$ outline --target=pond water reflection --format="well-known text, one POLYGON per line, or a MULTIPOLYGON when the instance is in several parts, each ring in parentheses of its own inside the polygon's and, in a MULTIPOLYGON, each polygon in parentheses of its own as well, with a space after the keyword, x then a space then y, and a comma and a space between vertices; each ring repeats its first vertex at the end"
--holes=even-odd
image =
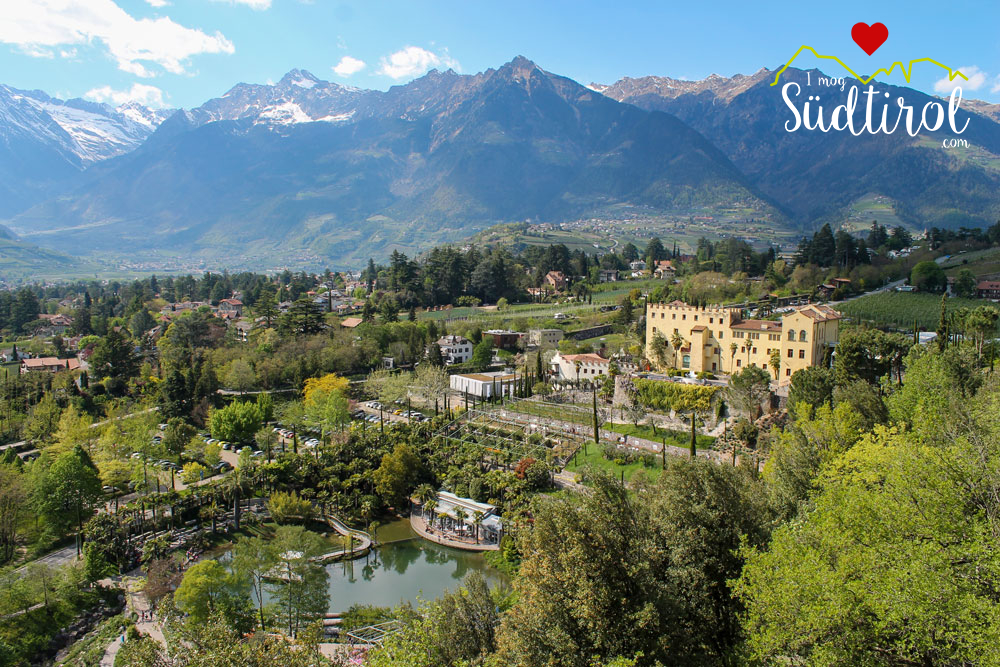
POLYGON ((480 571, 491 586, 508 582, 507 577, 487 564, 481 554, 458 550, 425 541, 412 533, 407 520, 390 523, 378 530, 378 539, 385 544, 366 557, 329 564, 330 611, 345 611, 353 604, 370 604, 380 606, 395 606, 402 602, 416 603, 419 599, 431 600, 441 596, 447 590, 455 590, 470 572, 480 571))

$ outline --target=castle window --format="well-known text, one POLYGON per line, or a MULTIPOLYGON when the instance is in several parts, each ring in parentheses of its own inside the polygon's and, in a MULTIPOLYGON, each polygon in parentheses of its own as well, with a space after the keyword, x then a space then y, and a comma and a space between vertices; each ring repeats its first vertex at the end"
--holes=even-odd
POLYGON ((795 340, 795 331, 791 329, 788 333, 788 340, 794 342, 795 340))
POLYGON ((690 368, 690 355, 683 355, 682 360, 682 364, 684 368, 690 368))
POLYGON ((799 350, 799 358, 801 359, 805 359, 805 350, 799 350))
POLYGON ((807 335, 805 330, 801 330, 800 333, 799 338, 800 342, 806 342, 807 340, 807 335))
POLYGON ((786 377, 790 377, 791 375, 791 369, 786 368, 786 377))
POLYGON ((794 350, 790 349, 788 349, 787 357, 789 358, 793 358, 794 352, 794 350))

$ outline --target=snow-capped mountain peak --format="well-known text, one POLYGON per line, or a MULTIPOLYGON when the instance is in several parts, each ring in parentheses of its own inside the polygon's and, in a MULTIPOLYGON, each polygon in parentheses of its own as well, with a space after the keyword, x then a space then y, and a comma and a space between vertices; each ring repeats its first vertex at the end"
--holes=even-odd
POLYGON ((228 120, 250 121, 255 125, 279 127, 312 122, 344 122, 353 118, 358 102, 369 92, 320 79, 306 70, 294 69, 285 74, 276 84, 237 84, 221 97, 209 101, 197 109, 192 110, 193 117, 205 122, 228 120))
POLYGON ((72 155, 81 167, 132 151, 141 144, 172 111, 168 110, 152 110, 136 103, 128 103, 117 109, 109 105, 80 99, 60 100, 39 91, 24 91, 0 85, 0 120, 12 124, 2 132, 10 133, 16 130, 23 135, 42 140, 64 153, 72 155))
POLYGON ((293 69, 286 74, 281 80, 278 85, 283 87, 292 86, 296 86, 307 90, 312 88, 318 84, 323 82, 311 73, 305 70, 293 69))
POLYGON ((147 127, 152 131, 156 129, 159 125, 176 111, 175 109, 152 109, 144 106, 136 102, 128 102, 118 106, 115 110, 117 113, 140 125, 147 127))

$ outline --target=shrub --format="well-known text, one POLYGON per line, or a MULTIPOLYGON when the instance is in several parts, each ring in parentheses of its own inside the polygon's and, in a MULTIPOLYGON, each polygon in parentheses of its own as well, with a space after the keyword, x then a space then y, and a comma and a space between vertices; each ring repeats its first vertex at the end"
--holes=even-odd
POLYGON ((642 379, 636 379, 634 382, 641 402, 645 407, 665 412, 673 410, 684 412, 696 411, 703 412, 708 412, 711 406, 712 399, 719 388, 642 379))
POLYGON ((278 492, 272 495, 268 502, 268 508, 274 521, 279 524, 285 524, 293 520, 304 521, 310 518, 313 513, 313 505, 307 500, 299 497, 295 491, 289 493, 283 492, 278 492))
POLYGON ((184 465, 181 476, 182 481, 186 484, 192 484, 198 481, 207 475, 208 468, 197 462, 193 461, 184 465))

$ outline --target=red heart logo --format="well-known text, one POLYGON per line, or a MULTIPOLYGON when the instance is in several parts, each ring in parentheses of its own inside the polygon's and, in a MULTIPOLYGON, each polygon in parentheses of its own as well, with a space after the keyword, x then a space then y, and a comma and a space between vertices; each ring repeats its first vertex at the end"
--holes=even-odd
POLYGON ((851 33, 853 39, 858 45, 863 50, 870 56, 888 39, 888 31, 885 25, 879 22, 870 26, 863 22, 858 22, 853 27, 851 33))

